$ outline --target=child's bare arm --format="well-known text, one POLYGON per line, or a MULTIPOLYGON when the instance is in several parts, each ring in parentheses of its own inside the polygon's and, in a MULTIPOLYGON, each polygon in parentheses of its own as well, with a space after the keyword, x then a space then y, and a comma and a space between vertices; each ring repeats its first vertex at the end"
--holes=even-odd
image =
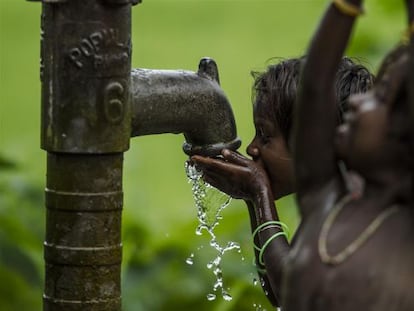
MULTIPOLYGON (((302 69, 298 97, 295 108, 294 153, 296 178, 299 203, 304 195, 311 193, 313 189, 318 189, 337 174, 337 170, 334 149, 334 139, 336 123, 336 109, 334 91, 335 74, 348 42, 355 19, 361 11, 362 0, 334 0, 328 7, 310 44, 305 63, 302 69)), ((310 212, 305 205, 300 204, 302 216, 305 219, 310 212)))

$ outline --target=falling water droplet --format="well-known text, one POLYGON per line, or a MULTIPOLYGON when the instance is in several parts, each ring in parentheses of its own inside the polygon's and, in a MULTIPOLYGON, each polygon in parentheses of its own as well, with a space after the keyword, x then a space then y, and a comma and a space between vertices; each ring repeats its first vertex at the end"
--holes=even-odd
POLYGON ((191 254, 190 257, 189 256, 186 260, 186 263, 189 265, 193 265, 194 263, 194 254, 191 254))
POLYGON ((229 292, 223 291, 222 296, 223 294, 223 299, 227 301, 231 301, 232 300, 232 296, 228 293, 229 292))
POLYGON ((212 301, 216 299, 216 295, 214 294, 208 294, 207 296, 207 300, 210 301, 212 301))
MULTIPOLYGON (((254 310, 257 311, 266 311, 266 309, 262 307, 262 305, 254 303, 253 306, 254 310)), ((281 311, 278 307, 277 310, 277 311, 281 311)))
MULTIPOLYGON (((211 239, 209 244, 217 252, 217 256, 207 264, 207 268, 213 271, 216 278, 216 281, 213 286, 213 290, 216 291, 220 288, 223 299, 227 301, 232 299, 231 295, 223 288, 223 282, 221 261, 224 254, 229 251, 235 250, 240 254, 240 246, 238 243, 231 241, 224 246, 220 245, 217 241, 214 232, 215 227, 219 224, 219 220, 222 220, 221 211, 228 206, 231 200, 231 197, 208 184, 202 178, 202 173, 195 168, 196 167, 186 162, 186 173, 190 182, 192 183, 192 190, 197 211, 197 215, 199 223, 195 231, 196 235, 202 235, 205 230, 210 235, 211 239)), ((210 301, 216 299, 216 294, 208 294, 206 298, 210 301)))

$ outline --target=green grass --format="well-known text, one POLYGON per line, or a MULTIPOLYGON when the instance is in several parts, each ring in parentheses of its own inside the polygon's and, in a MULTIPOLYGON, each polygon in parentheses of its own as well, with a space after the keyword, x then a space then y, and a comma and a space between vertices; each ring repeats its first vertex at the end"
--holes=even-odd
MULTIPOLYGON (((205 237, 195 236, 197 221, 191 189, 184 171, 186 157, 181 148, 184 139, 182 135, 165 134, 131 139, 131 149, 125 154, 124 182, 125 200, 123 219, 124 258, 123 271, 123 298, 125 311, 180 310, 254 310, 253 304, 259 304, 270 310, 261 289, 253 285, 251 240, 247 210, 242 202, 234 200, 224 212, 224 217, 217 229, 222 239, 237 241, 242 245, 244 260, 236 256, 224 259, 224 278, 234 298, 231 303, 222 301, 208 302, 204 297, 211 289, 213 279, 204 264, 209 258, 209 254, 198 251, 198 260, 193 267, 185 264, 185 259, 207 241, 205 237)), ((317 25, 327 1, 321 0, 213 1, 144 0, 142 4, 133 8, 133 66, 144 68, 197 70, 199 59, 208 55, 218 62, 221 84, 233 107, 243 152, 253 135, 251 100, 252 70, 263 70, 271 57, 297 57, 305 52, 311 35, 317 25)), ((0 287, 0 304, 9 310, 40 310, 43 272, 42 260, 43 218, 43 191, 45 175, 45 152, 40 149, 40 117, 39 42, 41 5, 20 0, 0 0, 0 163, 13 163, 9 169, 0 168, 0 279, 7 280, 8 286, 0 287)), ((383 54, 400 39, 405 19, 401 1, 374 0, 367 3, 367 13, 358 23, 348 54, 362 58, 375 70, 383 54)), ((298 223, 292 197, 281 201, 280 215, 292 228, 298 223)))

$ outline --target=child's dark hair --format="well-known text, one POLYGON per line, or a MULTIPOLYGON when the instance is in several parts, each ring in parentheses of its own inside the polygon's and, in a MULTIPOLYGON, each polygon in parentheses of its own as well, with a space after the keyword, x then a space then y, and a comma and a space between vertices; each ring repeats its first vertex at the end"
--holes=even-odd
POLYGON ((338 107, 338 116, 341 124, 343 121, 343 114, 347 111, 349 106, 348 101, 349 96, 353 94, 364 93, 372 87, 374 83, 374 75, 370 73, 366 67, 352 59, 348 57, 343 57, 340 63, 336 76, 335 88, 336 92, 336 96, 338 107))
MULTIPOLYGON (((283 60, 276 64, 269 65, 266 71, 261 73, 251 72, 254 79, 253 92, 254 103, 268 101, 269 115, 277 123, 284 138, 288 143, 293 122, 292 117, 293 106, 296 100, 301 65, 305 58, 303 57, 283 60)), ((346 112, 348 107, 347 100, 351 94, 366 92, 373 85, 374 77, 367 68, 348 57, 344 57, 341 61, 337 72, 335 85, 338 108, 338 116, 339 122, 342 122, 342 114, 346 112)))

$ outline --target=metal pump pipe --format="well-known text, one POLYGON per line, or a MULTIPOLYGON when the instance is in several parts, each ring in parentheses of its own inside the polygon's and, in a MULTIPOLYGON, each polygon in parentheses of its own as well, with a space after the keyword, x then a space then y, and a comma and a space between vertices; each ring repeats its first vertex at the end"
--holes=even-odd
POLYGON ((183 133, 186 139, 183 149, 188 154, 217 155, 223 147, 237 149, 240 145, 231 108, 218 84, 218 72, 215 62, 209 59, 202 59, 198 72, 172 71, 131 70, 131 6, 141 1, 135 0, 30 0, 42 2, 41 57, 42 104, 41 113, 41 146, 47 153, 47 176, 45 193, 46 209, 46 236, 44 244, 45 274, 44 311, 121 311, 121 292, 120 279, 122 252, 121 233, 121 213, 123 205, 122 177, 123 153, 128 149, 131 136, 165 133, 183 133))
POLYGON ((122 250, 121 239, 121 212, 123 203, 122 178, 123 152, 129 148, 131 125, 130 79, 131 63, 131 7, 135 0, 42 0, 41 63, 42 98, 41 121, 41 146, 47 153, 47 177, 45 194, 46 206, 46 236, 44 244, 45 274, 44 311, 71 311, 75 310, 102 311, 121 311, 121 290, 120 279, 122 250))
POLYGON ((218 70, 215 61, 209 58, 204 58, 200 60, 198 72, 179 70, 162 70, 136 69, 132 71, 132 136, 167 133, 183 133, 185 138, 183 149, 187 155, 200 154, 211 156, 219 155, 222 148, 237 149, 240 145, 240 141, 237 136, 235 123, 231 107, 224 93, 220 87, 218 70))

